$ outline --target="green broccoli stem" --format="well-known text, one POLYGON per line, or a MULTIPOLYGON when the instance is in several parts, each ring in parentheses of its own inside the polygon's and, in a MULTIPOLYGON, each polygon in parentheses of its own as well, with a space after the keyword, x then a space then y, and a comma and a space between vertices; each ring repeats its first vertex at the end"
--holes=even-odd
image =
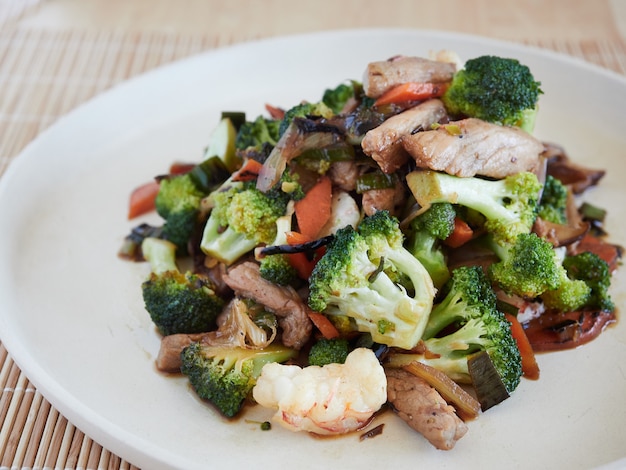
POLYGON ((451 295, 447 295, 440 303, 435 305, 432 310, 427 323, 425 327, 422 339, 428 340, 434 337, 446 327, 455 321, 464 318, 467 305, 462 299, 462 292, 459 291, 451 295))
POLYGON ((443 251, 437 246, 438 242, 437 238, 424 230, 420 230, 413 233, 407 245, 407 250, 416 257, 428 272, 433 281, 435 288, 441 288, 449 278, 450 274, 443 251))
MULTIPOLYGON (((401 272, 409 276, 414 288, 414 300, 421 303, 424 309, 430 310, 432 306, 432 300, 436 294, 435 289, 429 274, 426 269, 419 260, 412 255, 409 251, 402 247, 389 250, 384 254, 385 259, 387 260, 401 272)), ((427 318, 427 314, 423 317, 427 318)))
POLYGON ((483 180, 478 178, 463 178, 461 188, 457 177, 441 173, 436 180, 432 178, 423 178, 422 183, 428 186, 422 191, 427 194, 438 194, 437 199, 430 202, 446 202, 455 201, 459 204, 466 206, 479 212, 489 219, 498 219, 504 222, 513 223, 517 221, 515 216, 501 204, 501 200, 510 194, 504 183, 504 180, 492 181, 483 180))
POLYGON ((236 231, 229 226, 224 228, 219 222, 215 216, 211 215, 207 221, 204 230, 200 246, 202 251, 207 255, 212 257, 228 265, 231 264, 243 255, 254 249, 257 245, 257 241, 247 237, 243 234, 236 231))
POLYGON ((205 158, 218 157, 223 163, 226 169, 231 173, 238 169, 241 164, 241 160, 236 151, 236 145, 237 129, 229 117, 223 117, 213 131, 206 149, 205 158))
POLYGON ((531 135, 533 133, 535 126, 538 112, 538 108, 536 105, 534 108, 526 109, 520 112, 521 116, 519 120, 516 125, 531 135))
POLYGON ((483 321, 471 318, 464 323, 462 327, 452 333, 440 338, 437 337, 426 340, 426 344, 429 351, 437 355, 453 355, 455 351, 460 351, 466 356, 472 353, 472 349, 483 349, 489 342, 482 339, 485 332, 485 327, 483 321))
POLYGON ((143 240, 141 247, 144 259, 149 262, 152 273, 159 275, 169 271, 178 271, 178 267, 176 261, 176 254, 177 246, 173 243, 166 240, 149 237, 143 240))
POLYGON ((407 175, 406 180, 408 185, 420 206, 426 209, 435 203, 445 202, 469 208, 481 213, 486 219, 485 226, 486 230, 493 234, 497 242, 512 242, 519 233, 529 233, 536 216, 537 202, 541 186, 535 174, 528 172, 523 172, 498 180, 489 180, 476 177, 458 177, 444 173, 427 170, 428 171, 414 171, 407 175))

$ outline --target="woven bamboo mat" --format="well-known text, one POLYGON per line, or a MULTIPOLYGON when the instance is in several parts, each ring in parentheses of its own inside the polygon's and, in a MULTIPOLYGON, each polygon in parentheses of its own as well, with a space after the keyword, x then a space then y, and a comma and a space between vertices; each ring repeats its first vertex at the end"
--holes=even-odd
MULTIPOLYGON (((152 33, 75 32, 71 33, 24 31, 0 28, 0 176, 23 148, 41 132, 70 110, 116 84, 161 65, 210 49, 254 38, 152 33)), ((0 342, 0 470, 9 469, 131 469, 135 467, 100 446, 60 415, 35 388, 15 364, 0 342)), ((572 55, 626 75, 626 45, 625 41, 541 42, 528 40, 522 42, 572 55)))

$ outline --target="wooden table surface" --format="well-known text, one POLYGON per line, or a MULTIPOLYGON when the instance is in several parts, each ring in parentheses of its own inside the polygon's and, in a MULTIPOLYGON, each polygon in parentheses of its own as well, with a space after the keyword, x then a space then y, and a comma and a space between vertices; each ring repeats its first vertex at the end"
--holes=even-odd
MULTIPOLYGON (((626 73, 626 0, 553 0, 442 0, 437 2, 418 0, 387 0, 383 2, 350 0, 299 2, 287 0, 51 0, 0 0, 0 177, 25 146, 60 117, 101 92, 125 80, 159 66, 206 50, 260 38, 312 31, 370 27, 393 27, 435 29, 469 33, 543 47, 575 56, 621 73, 626 73)), ((130 469, 133 465, 99 445, 56 411, 23 374, 0 342, 0 469, 130 469)))

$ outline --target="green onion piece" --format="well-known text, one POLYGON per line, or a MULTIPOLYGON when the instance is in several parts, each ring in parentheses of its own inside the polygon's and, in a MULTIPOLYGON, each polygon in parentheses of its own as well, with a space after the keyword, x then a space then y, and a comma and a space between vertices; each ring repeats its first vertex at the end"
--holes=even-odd
POLYGON ((606 215, 606 210, 599 207, 591 204, 587 202, 584 202, 579 209, 579 212, 584 220, 587 220, 592 222, 596 222, 603 223, 606 215))
POLYGON ((326 172, 331 164, 335 162, 350 161, 354 160, 355 155, 353 146, 347 144, 323 148, 314 148, 306 150, 296 157, 298 164, 307 169, 321 174, 326 172))
POLYGON ((356 191, 358 194, 362 194, 367 191, 375 189, 385 189, 394 188, 397 183, 397 176, 394 174, 387 174, 377 170, 376 171, 364 174, 359 176, 356 181, 356 191))
POLYGON ((230 176, 230 172, 221 158, 216 156, 214 156, 207 159, 193 168, 189 174, 195 185, 201 190, 207 193, 209 193, 223 182, 230 176))
POLYGON ((468 360, 468 368, 475 391, 483 412, 510 397, 489 355, 485 350, 481 352, 473 355, 468 360))

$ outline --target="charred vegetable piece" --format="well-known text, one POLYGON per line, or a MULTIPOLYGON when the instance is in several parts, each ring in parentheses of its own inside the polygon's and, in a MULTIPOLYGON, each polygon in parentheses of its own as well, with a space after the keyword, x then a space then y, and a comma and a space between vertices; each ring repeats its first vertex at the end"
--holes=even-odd
POLYGON ((287 244, 283 245, 278 245, 268 246, 261 249, 261 254, 264 255, 283 254, 306 253, 311 253, 315 251, 319 248, 328 245, 334 237, 330 235, 319 239, 308 242, 292 245, 287 244))
POLYGON ((505 386, 488 353, 483 351, 468 358, 468 368, 476 394, 481 406, 482 412, 502 402, 510 396, 505 386))
POLYGON ((163 229, 161 226, 153 226, 147 223, 144 223, 132 228, 131 232, 126 236, 118 252, 118 256, 122 259, 126 260, 139 262, 144 260, 143 254, 141 250, 141 246, 144 240, 149 237, 156 238, 161 238, 163 229))
POLYGON ((377 189, 385 189, 394 188, 398 182, 398 178, 395 173, 387 174, 379 170, 376 170, 371 172, 365 173, 359 176, 356 181, 356 191, 358 194, 362 194, 367 191, 377 189))
POLYGON ((190 170, 189 175, 197 188, 198 188, 206 194, 213 190, 226 180, 230 176, 231 172, 221 158, 213 155, 194 167, 190 170))

